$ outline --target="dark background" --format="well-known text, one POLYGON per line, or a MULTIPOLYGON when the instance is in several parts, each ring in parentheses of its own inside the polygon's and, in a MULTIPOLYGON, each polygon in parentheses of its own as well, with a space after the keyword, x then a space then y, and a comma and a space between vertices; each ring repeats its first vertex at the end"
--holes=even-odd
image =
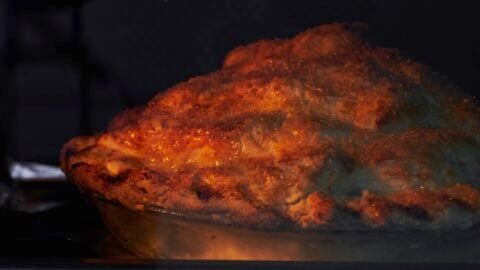
POLYGON ((233 47, 263 38, 288 37, 316 25, 339 21, 361 21, 369 24, 371 40, 380 46, 399 48, 404 55, 427 64, 437 71, 447 76, 467 92, 474 95, 480 93, 480 36, 479 32, 480 16, 476 1, 383 1, 379 0, 349 1, 281 1, 277 0, 237 1, 132 0, 50 1, 2 0, 0 4, 0 69, 2 141, 12 159, 55 163, 62 144, 75 135, 99 132, 114 114, 129 106, 145 104, 155 93, 195 75, 205 74, 218 68, 225 54, 233 47))

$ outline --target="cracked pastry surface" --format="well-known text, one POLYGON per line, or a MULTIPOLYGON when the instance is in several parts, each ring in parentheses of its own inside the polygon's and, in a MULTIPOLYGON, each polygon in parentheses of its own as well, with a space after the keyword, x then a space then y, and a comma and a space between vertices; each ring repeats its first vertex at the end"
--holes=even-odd
POLYGON ((370 226, 382 226, 403 218, 425 223, 432 223, 455 218, 450 209, 456 209, 472 221, 480 207, 480 114, 471 97, 465 96, 451 83, 422 65, 401 57, 396 50, 372 47, 361 37, 365 26, 357 24, 332 24, 315 27, 290 39, 264 40, 232 50, 226 57, 221 69, 209 74, 192 78, 158 94, 144 107, 127 110, 115 117, 105 132, 94 136, 74 138, 64 146, 61 155, 61 165, 68 178, 84 192, 98 194, 140 211, 145 206, 156 206, 179 212, 210 215, 212 220, 249 227, 276 228, 284 225, 305 228, 316 228, 333 224, 343 217, 351 216, 370 226))

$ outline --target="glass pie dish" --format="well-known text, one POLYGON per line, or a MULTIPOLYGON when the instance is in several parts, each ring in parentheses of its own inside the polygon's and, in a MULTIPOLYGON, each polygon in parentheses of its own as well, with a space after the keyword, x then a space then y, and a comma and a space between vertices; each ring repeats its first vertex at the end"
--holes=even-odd
POLYGON ((254 260, 337 261, 422 262, 459 262, 480 263, 480 230, 478 226, 468 229, 446 230, 413 230, 395 231, 370 229, 366 230, 351 230, 329 229, 310 231, 262 231, 214 223, 201 216, 188 216, 154 207, 147 207, 142 211, 130 209, 120 204, 101 198, 91 198, 97 207, 106 226, 121 245, 142 259, 155 260, 169 259, 220 260, 254 260))

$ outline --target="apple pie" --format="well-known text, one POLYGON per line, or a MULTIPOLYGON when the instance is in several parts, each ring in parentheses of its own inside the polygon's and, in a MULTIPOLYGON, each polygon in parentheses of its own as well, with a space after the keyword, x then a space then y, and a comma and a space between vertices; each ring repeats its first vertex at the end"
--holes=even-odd
POLYGON ((329 24, 308 30, 290 39, 263 40, 233 49, 225 58, 221 69, 212 73, 192 78, 159 93, 145 106, 126 110, 115 117, 104 132, 91 136, 74 138, 65 145, 61 153, 61 167, 68 177, 82 192, 101 196, 138 211, 152 206, 184 214, 199 214, 209 216, 212 221, 241 226, 270 229, 285 226, 312 229, 339 224, 346 220, 368 227, 382 227, 392 224, 426 224, 430 226, 449 223, 473 224, 477 218, 480 206, 480 112, 473 98, 462 93, 454 84, 425 66, 401 56, 397 50, 373 47, 363 37, 366 27, 361 24, 329 24))

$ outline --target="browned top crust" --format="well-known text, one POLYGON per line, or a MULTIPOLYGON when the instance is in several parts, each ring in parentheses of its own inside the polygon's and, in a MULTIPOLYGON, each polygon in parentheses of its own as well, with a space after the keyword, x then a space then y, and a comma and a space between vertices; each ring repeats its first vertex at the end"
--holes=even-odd
POLYGON ((234 49, 227 56, 221 69, 210 74, 193 78, 158 94, 144 107, 123 112, 113 120, 107 131, 96 136, 75 138, 65 145, 61 155, 62 168, 72 182, 85 192, 100 194, 134 209, 142 209, 146 204, 176 211, 211 215, 212 219, 239 225, 271 228, 286 224, 309 228, 335 223, 338 216, 358 213, 367 224, 377 226, 392 222, 400 216, 432 224, 450 218, 451 207, 460 209, 472 219, 480 205, 479 179, 480 173, 480 135, 479 112, 472 99, 464 96, 450 83, 421 65, 399 56, 396 50, 370 47, 360 36, 365 26, 356 24, 332 24, 317 27, 286 40, 264 40, 234 49))

